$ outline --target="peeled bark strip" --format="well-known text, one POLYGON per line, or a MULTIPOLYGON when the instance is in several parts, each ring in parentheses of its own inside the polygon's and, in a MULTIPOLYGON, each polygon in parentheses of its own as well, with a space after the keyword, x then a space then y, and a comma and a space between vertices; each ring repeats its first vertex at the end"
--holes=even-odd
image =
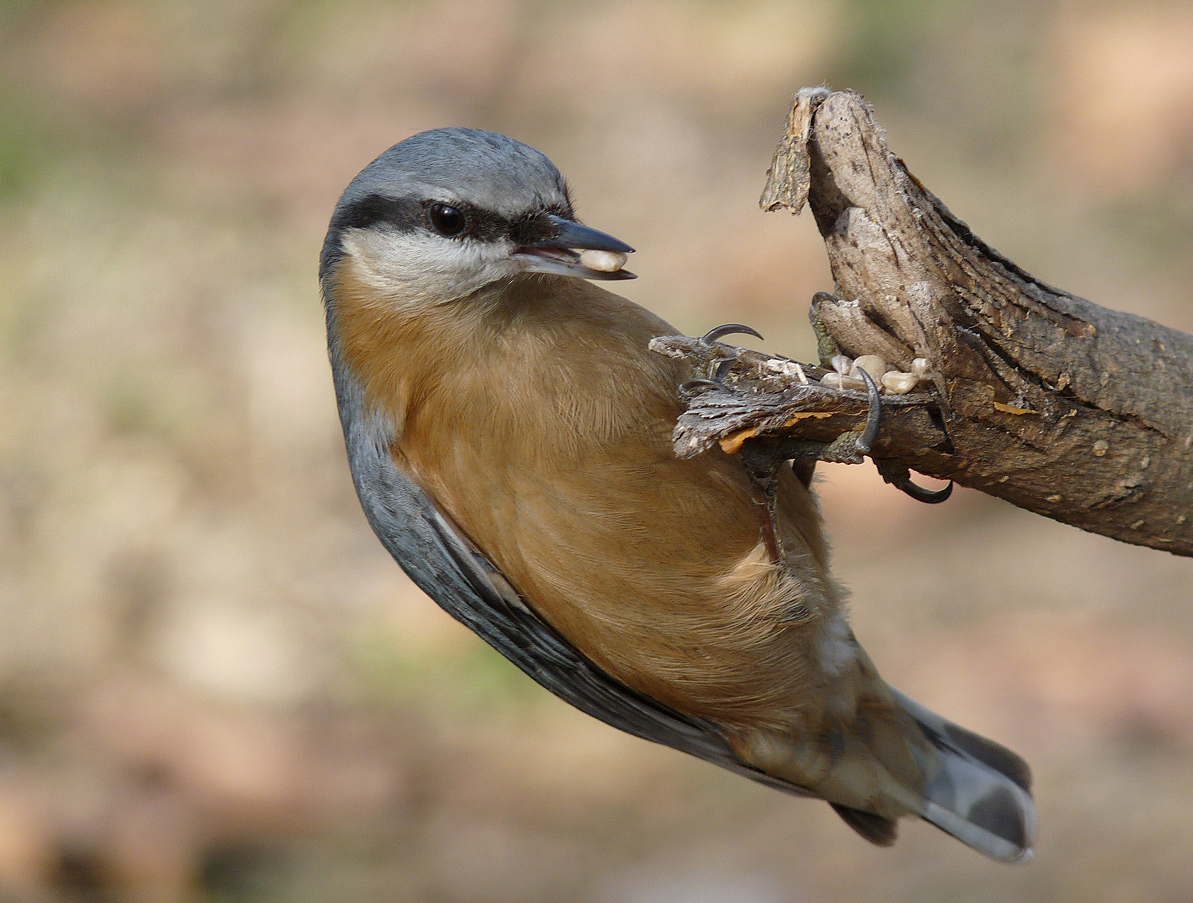
MULTIPOLYGON (((1192 555, 1193 544, 1193 337, 1137 316, 1112 311, 1051 287, 1031 276, 979 240, 891 154, 869 107, 853 93, 806 89, 799 94, 763 196, 763 208, 799 211, 806 199, 825 241, 836 284, 834 297, 818 296, 817 313, 840 350, 851 357, 874 352, 902 370, 917 356, 931 360, 936 391, 892 401, 875 454, 913 470, 973 487, 1062 522, 1127 542, 1192 555)), ((696 396, 676 430, 677 449, 691 451, 750 429, 752 437, 813 439, 840 425, 843 412, 865 412, 862 394, 810 388, 782 371, 790 365, 719 345, 697 349, 694 343, 686 353, 707 364, 711 357, 737 357, 725 388, 696 396), (810 417, 811 411, 831 412, 834 417, 810 417)), ((825 371, 803 365, 809 381, 825 371)))

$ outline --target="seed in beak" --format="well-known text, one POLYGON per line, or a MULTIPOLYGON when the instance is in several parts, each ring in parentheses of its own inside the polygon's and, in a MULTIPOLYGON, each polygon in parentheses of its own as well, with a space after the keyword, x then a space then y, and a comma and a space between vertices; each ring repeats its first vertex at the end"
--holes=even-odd
POLYGON ((620 271, 629 258, 626 253, 589 249, 583 251, 580 255, 580 261, 583 266, 596 271, 610 273, 620 271))

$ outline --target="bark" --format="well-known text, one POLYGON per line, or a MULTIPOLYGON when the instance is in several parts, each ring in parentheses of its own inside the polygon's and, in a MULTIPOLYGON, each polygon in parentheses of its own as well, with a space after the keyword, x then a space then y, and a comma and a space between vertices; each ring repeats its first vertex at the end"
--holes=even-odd
MULTIPOLYGON (((905 371, 916 357, 931 361, 931 381, 917 394, 884 397, 883 432, 871 455, 937 478, 950 479, 1065 523, 1134 544, 1193 555, 1193 357, 1193 337, 1137 316, 1111 311, 1042 283, 983 243, 908 171, 888 149, 870 108, 853 92, 804 89, 798 96, 761 200, 765 210, 810 208, 825 242, 836 284, 834 295, 818 294, 814 307, 829 335, 846 355, 878 354, 905 371)), ((693 455, 719 441, 729 452, 749 443, 801 440, 827 441, 866 413, 865 394, 815 385, 824 369, 794 363, 723 345, 676 337, 657 341, 658 351, 690 357, 711 376, 720 360, 733 359, 732 369, 718 375, 724 387, 696 393, 676 429, 676 448, 681 455, 693 455)))

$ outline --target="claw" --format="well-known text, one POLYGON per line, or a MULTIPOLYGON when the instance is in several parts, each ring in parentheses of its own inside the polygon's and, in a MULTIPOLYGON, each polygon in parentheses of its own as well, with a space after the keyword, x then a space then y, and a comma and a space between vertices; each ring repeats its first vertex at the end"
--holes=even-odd
POLYGON ((763 336, 755 330, 747 326, 739 324, 725 324, 714 328, 707 333, 702 337, 702 341, 709 343, 719 341, 722 337, 733 334, 748 334, 761 340, 765 340, 763 336))
POLYGON ((691 378, 681 383, 678 388, 680 392, 691 395, 698 394, 696 390, 701 389, 715 389, 720 390, 725 388, 721 383, 705 378, 691 378))
POLYGON ((929 490, 916 484, 908 479, 906 483, 900 484, 895 484, 899 489, 918 501, 929 504, 935 504, 943 502, 950 497, 954 486, 953 480, 940 490, 929 490))
POLYGON ((929 504, 937 504, 943 502, 950 497, 954 486, 953 480, 949 482, 947 486, 939 490, 930 490, 920 486, 911 481, 909 469, 894 464, 889 461, 881 461, 876 459, 875 464, 884 481, 896 487, 917 501, 929 504))
POLYGON ((693 377, 680 384, 679 391, 689 395, 698 394, 698 390, 711 389, 726 390, 723 380, 736 361, 732 358, 726 358, 719 362, 711 378, 693 377))
POLYGON ((859 368, 858 372, 867 386, 869 405, 867 418, 865 426, 856 443, 857 452, 861 455, 869 454, 878 436, 881 413, 881 397, 878 389, 873 379, 867 371, 859 368))

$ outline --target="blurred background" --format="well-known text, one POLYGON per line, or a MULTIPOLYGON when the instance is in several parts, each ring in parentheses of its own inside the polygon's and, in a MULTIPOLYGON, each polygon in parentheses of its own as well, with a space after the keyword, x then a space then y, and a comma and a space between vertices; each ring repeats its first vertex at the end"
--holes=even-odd
POLYGON ((0 16, 0 901, 578 901, 582 903, 802 903, 806 901, 1186 901, 1193 892, 1193 562, 1083 534, 963 489, 944 507, 920 506, 882 484, 871 467, 824 466, 820 490, 857 632, 889 680, 933 708, 1022 752, 1035 770, 1042 831, 1035 862, 1017 869, 990 863, 925 825, 907 823, 893 850, 868 847, 823 805, 792 799, 586 719, 538 689, 415 590, 371 535, 352 493, 329 378, 316 276, 319 246, 338 192, 381 149, 423 128, 459 124, 504 131, 544 150, 570 178, 582 218, 638 247, 627 294, 693 335, 725 321, 747 322, 768 336, 763 349, 813 358, 807 301, 832 283, 812 219, 759 213, 756 203, 794 91, 807 84, 862 90, 909 167, 983 238, 1040 278, 1098 302, 1193 332, 1193 9, 1186 3, 1043 0, 691 0, 587 0, 80 2, 3 0, 0 16))

